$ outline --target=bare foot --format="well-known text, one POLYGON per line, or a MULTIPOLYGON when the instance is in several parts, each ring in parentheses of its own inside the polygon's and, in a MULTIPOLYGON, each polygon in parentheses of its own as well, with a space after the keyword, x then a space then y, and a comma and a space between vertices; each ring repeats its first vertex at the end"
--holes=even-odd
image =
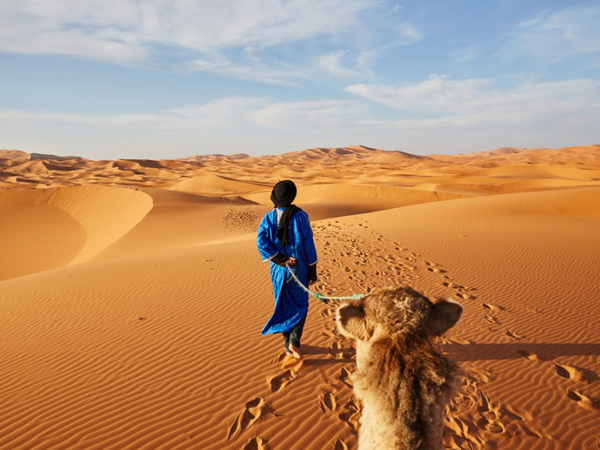
POLYGON ((302 360, 303 358, 303 356, 299 348, 292 344, 290 344, 289 347, 290 350, 295 359, 302 360))

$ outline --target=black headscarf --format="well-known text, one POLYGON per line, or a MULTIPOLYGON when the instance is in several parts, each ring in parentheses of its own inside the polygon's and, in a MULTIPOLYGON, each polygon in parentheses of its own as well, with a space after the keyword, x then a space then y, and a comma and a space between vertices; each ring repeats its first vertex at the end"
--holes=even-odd
POLYGON ((279 223, 277 234, 277 236, 284 247, 288 244, 288 228, 289 222, 293 214, 301 209, 294 205, 292 203, 296 196, 297 192, 295 184, 290 180, 285 180, 277 183, 273 189, 270 198, 276 208, 281 207, 285 208, 279 223))

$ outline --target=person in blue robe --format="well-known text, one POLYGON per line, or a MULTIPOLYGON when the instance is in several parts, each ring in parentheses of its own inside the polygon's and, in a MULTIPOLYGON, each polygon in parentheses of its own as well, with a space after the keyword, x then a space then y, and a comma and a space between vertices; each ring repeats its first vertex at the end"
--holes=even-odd
POLYGON ((275 301, 274 311, 262 330, 262 334, 283 333, 285 353, 302 360, 300 349, 302 332, 308 311, 308 294, 294 281, 286 266, 286 262, 305 286, 317 281, 316 271, 317 255, 308 215, 304 211, 292 204, 297 192, 295 184, 290 179, 276 183, 270 196, 275 208, 264 215, 258 229, 257 242, 258 249, 263 262, 270 262, 270 271, 275 301))

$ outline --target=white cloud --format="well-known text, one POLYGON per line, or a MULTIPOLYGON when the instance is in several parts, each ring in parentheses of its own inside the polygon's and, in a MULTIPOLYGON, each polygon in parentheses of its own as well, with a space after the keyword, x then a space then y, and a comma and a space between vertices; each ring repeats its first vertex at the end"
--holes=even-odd
POLYGON ((393 7, 389 12, 388 15, 394 14, 396 12, 402 9, 403 7, 400 5, 396 3, 393 7))
POLYGON ((369 76, 372 74, 368 71, 349 68, 343 64, 343 59, 350 53, 346 50, 339 50, 323 55, 318 58, 316 67, 335 77, 344 78, 353 78, 369 76))
POLYGON ((421 30, 400 18, 399 8, 395 8, 394 18, 388 18, 383 9, 385 0, 153 0, 3 0, 0 4, 0 52, 35 54, 61 54, 135 67, 157 67, 194 72, 204 72, 226 77, 287 86, 299 86, 300 81, 310 79, 319 80, 324 71, 330 78, 371 78, 373 60, 395 47, 412 44, 422 38, 421 30))
POLYGON ((471 44, 453 51, 449 53, 449 61, 452 66, 459 66, 474 59, 478 57, 482 52, 479 46, 471 44))
POLYGON ((600 52, 600 40, 597 36, 600 28, 600 6, 576 6, 552 13, 546 12, 528 21, 520 23, 508 43, 500 50, 499 55, 507 59, 523 55, 536 57, 547 62, 553 63, 568 59, 578 55, 596 53, 600 52))
POLYGON ((228 77, 284 86, 299 87, 300 85, 297 80, 308 79, 321 79, 325 77, 340 78, 371 78, 373 74, 364 63, 362 53, 356 60, 356 68, 352 68, 345 64, 345 60, 350 58, 350 52, 346 50, 338 50, 318 56, 306 65, 296 66, 283 62, 274 63, 270 65, 265 63, 255 55, 253 49, 245 49, 246 61, 237 63, 217 54, 210 59, 198 59, 182 65, 183 70, 194 72, 208 72, 228 77))
POLYGON ((6 147, 44 153, 75 154, 96 159, 125 157, 152 158, 181 157, 200 152, 238 152, 263 153, 284 148, 297 150, 320 145, 335 145, 342 135, 348 144, 360 142, 356 135, 362 127, 354 125, 360 119, 365 120, 364 107, 357 102, 336 100, 292 102, 274 102, 260 97, 224 97, 201 104, 191 104, 153 114, 136 114, 105 116, 81 115, 47 111, 0 110, 0 134, 6 147))
POLYGON ((326 100, 290 102, 271 102, 264 98, 256 97, 225 97, 212 100, 202 104, 190 104, 153 114, 136 114, 105 116, 99 116, 75 114, 67 114, 46 111, 36 112, 16 110, 0 110, 0 117, 3 126, 0 131, 9 130, 12 125, 36 123, 54 127, 87 127, 96 129, 129 130, 134 127, 177 132, 184 130, 192 131, 205 130, 212 131, 248 127, 303 131, 308 126, 314 127, 331 126, 341 127, 350 126, 354 118, 358 117, 362 110, 358 102, 352 101, 326 100))
POLYGON ((448 80, 448 76, 431 76, 427 81, 402 86, 370 85, 361 84, 348 86, 346 90, 378 103, 401 110, 453 115, 452 120, 464 121, 464 117, 469 117, 471 121, 492 120, 502 120, 507 121, 524 120, 528 121, 547 114, 568 114, 586 110, 597 110, 600 106, 600 80, 583 79, 525 85, 503 89, 495 88, 492 80, 488 79, 448 80))
POLYGON ((359 13, 375 4, 370 0, 227 0, 213 1, 159 0, 142 2, 135 0, 3 0, 0 6, 0 51, 30 53, 58 53, 95 58, 113 62, 136 61, 147 56, 153 44, 200 52, 208 52, 231 46, 254 46, 260 48, 327 35, 331 36, 343 34, 359 22, 359 13))
POLYGON ((451 81, 445 76, 433 76, 425 82, 402 86, 360 85, 349 86, 347 90, 377 103, 405 111, 418 111, 412 117, 397 119, 374 119, 359 123, 363 128, 370 127, 383 135, 394 136, 400 143, 410 143, 418 148, 428 147, 430 151, 466 151, 470 149, 488 149, 503 146, 557 147, 572 145, 597 143, 600 139, 596 124, 600 122, 600 80, 583 79, 522 85, 503 89, 495 88, 492 80, 482 79, 451 81))
POLYGON ((471 149, 488 149, 505 145, 540 146, 556 146, 597 143, 600 138, 596 124, 600 122, 600 80, 584 79, 522 85, 506 88, 497 88, 492 79, 449 80, 447 76, 431 76, 429 80, 399 88, 362 85, 364 97, 379 103, 400 109, 408 108, 417 112, 410 117, 398 119, 360 100, 332 100, 289 102, 260 102, 256 100, 246 108, 248 126, 261 128, 267 136, 271 130, 284 130, 291 136, 314 136, 318 139, 337 145, 336 140, 342 139, 346 142, 363 143, 389 148, 404 148, 410 151, 442 151, 471 149))
POLYGON ((0 117, 4 122, 23 123, 32 121, 68 125, 66 124, 97 126, 128 126, 138 124, 150 125, 163 124, 166 118, 163 116, 152 114, 137 114, 97 117, 99 116, 89 116, 77 114, 68 114, 44 111, 40 112, 36 112, 17 110, 1 110, 0 117))
POLYGON ((392 45, 407 45, 412 44, 422 39, 423 35, 419 29, 413 25, 407 22, 398 25, 396 30, 398 38, 392 42, 392 45))
POLYGON ((297 87, 300 85, 294 79, 303 77, 303 74, 297 70, 288 68, 280 69, 276 69, 268 66, 256 58, 251 59, 248 64, 235 63, 224 57, 217 56, 212 59, 196 59, 182 66, 184 70, 195 72, 205 72, 212 73, 232 78, 240 79, 278 85, 297 87))
POLYGON ((394 108, 411 111, 432 112, 450 111, 462 107, 465 103, 472 102, 482 96, 485 88, 491 85, 492 81, 488 79, 472 79, 456 81, 448 80, 448 75, 430 75, 429 79, 424 82, 400 86, 378 85, 370 85, 360 84, 348 86, 345 91, 357 94, 372 101, 394 108))
POLYGON ((262 126, 300 132, 306 132, 325 128, 346 129, 352 127, 358 117, 362 117, 364 109, 359 103, 352 101, 328 100, 320 101, 282 102, 270 104, 253 112, 252 116, 256 123, 262 126))
POLYGON ((193 129, 198 127, 205 128, 229 128, 239 126, 254 125, 254 121, 251 114, 258 109, 263 107, 269 102, 265 99, 256 97, 226 97, 212 100, 200 105, 186 105, 182 107, 168 110, 163 114, 175 122, 172 127, 193 129))
MULTIPOLYGON (((100 116, 77 114, 67 114, 46 111, 36 112, 16 110, 6 110, 0 111, 0 118, 6 124, 11 123, 15 124, 38 123, 46 126, 77 127, 87 127, 98 130, 105 129, 115 130, 120 129, 126 131, 133 127, 146 128, 165 131, 196 130, 202 130, 222 128, 229 128, 233 125, 239 126, 253 122, 251 113, 267 104, 265 99, 254 97, 226 97, 209 101, 199 105, 185 105, 179 108, 174 108, 155 114, 135 114, 104 116, 100 116)), ((11 128, 7 124, 5 129, 11 128)))

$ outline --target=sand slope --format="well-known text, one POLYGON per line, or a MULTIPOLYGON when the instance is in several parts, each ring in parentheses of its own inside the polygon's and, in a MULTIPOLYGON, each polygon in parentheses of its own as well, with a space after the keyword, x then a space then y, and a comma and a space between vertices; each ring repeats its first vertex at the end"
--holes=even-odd
POLYGON ((153 206, 152 199, 142 192, 129 189, 86 186, 40 190, 0 190, 0 214, 10 220, 4 220, 0 226, 0 241, 6 262, 0 266, 0 279, 5 279, 60 266, 85 262, 97 254, 124 235, 140 221, 153 206))
POLYGON ((0 266, 0 327, 4 341, 0 349, 0 448, 47 449, 355 449, 360 407, 352 396, 352 372, 355 366, 353 344, 337 334, 333 318, 336 304, 324 305, 313 298, 303 340, 304 364, 283 366, 280 336, 260 336, 260 330, 272 311, 272 295, 267 265, 261 263, 255 245, 255 230, 261 216, 270 208, 268 183, 296 173, 300 191, 297 203, 311 215, 319 256, 319 292, 339 295, 370 292, 375 287, 405 282, 433 296, 452 296, 465 306, 464 318, 442 341, 443 350, 463 366, 466 384, 449 407, 445 433, 447 449, 585 449, 597 447, 600 418, 600 329, 597 325, 600 211, 598 146, 553 150, 502 149, 471 156, 417 158, 359 146, 339 149, 313 149, 302 155, 256 158, 240 157, 191 158, 185 161, 36 159, 15 152, 1 158, 0 180, 14 188, 0 190, 0 238, 4 254, 0 266))

